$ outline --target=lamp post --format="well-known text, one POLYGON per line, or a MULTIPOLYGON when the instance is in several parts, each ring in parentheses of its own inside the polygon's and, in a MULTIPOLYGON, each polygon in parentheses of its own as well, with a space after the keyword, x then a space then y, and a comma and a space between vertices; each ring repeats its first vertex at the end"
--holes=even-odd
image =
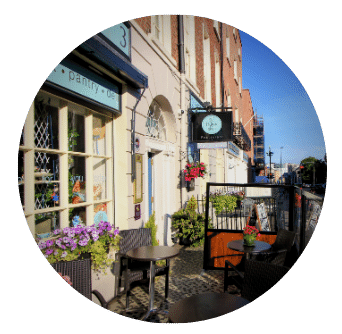
MULTIPOLYGON (((270 179, 271 177, 271 172, 272 170, 271 167, 272 169, 271 164, 271 158, 274 153, 275 152, 271 152, 271 149, 269 145, 269 152, 266 152, 267 156, 269 156, 270 162, 270 179)), ((272 183, 271 181, 270 183, 272 183)))

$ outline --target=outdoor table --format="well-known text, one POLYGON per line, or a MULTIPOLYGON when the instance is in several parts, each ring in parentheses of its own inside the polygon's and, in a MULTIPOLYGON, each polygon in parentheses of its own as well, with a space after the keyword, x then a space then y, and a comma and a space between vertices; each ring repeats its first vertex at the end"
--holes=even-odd
MULTIPOLYGON (((167 261, 171 258, 175 257, 179 254, 179 250, 177 248, 166 246, 143 246, 131 250, 126 252, 126 256, 132 259, 140 261, 150 261, 150 269, 149 300, 149 304, 147 313, 143 316, 141 320, 145 320, 149 317, 151 313, 154 313, 160 311, 154 307, 154 289, 155 271, 155 267, 156 261, 166 259, 167 261)), ((168 282, 165 283, 168 284, 168 282)))
POLYGON ((249 259, 251 253, 259 253, 267 250, 271 248, 271 245, 265 242, 261 241, 255 241, 255 245, 253 246, 248 246, 244 245, 244 243, 243 239, 238 239, 240 240, 235 240, 228 243, 228 248, 245 253, 246 257, 246 259, 249 259))
POLYGON ((186 323, 206 320, 221 316, 234 311, 248 304, 249 301, 241 297, 226 293, 206 293, 202 294, 196 295, 182 299, 174 304, 169 311, 169 321, 173 323, 186 323))

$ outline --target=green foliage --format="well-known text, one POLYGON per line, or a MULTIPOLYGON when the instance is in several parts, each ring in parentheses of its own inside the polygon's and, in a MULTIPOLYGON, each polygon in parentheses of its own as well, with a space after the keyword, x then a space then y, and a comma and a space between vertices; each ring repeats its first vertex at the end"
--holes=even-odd
POLYGON ((182 209, 176 212, 172 216, 172 226, 178 231, 175 236, 189 239, 192 247, 203 245, 204 241, 205 227, 205 215, 196 212, 197 206, 197 201, 193 195, 190 200, 189 200, 185 209, 182 209))
POLYGON ((157 227, 155 223, 155 212, 153 212, 153 213, 149 218, 149 219, 145 225, 144 228, 149 228, 151 229, 152 245, 154 246, 158 246, 159 244, 159 243, 156 236, 157 231, 157 227))
POLYGON ((326 182, 327 172, 327 166, 326 155, 323 160, 319 160, 315 158, 310 156, 310 157, 303 159, 300 164, 305 167, 301 170, 302 176, 302 180, 304 183, 315 184, 324 183, 326 182))
POLYGON ((212 202, 216 215, 218 215, 224 210, 228 213, 233 211, 237 206, 237 202, 238 198, 240 201, 241 197, 239 196, 225 194, 221 194, 223 195, 214 195, 210 196, 209 201, 212 202))

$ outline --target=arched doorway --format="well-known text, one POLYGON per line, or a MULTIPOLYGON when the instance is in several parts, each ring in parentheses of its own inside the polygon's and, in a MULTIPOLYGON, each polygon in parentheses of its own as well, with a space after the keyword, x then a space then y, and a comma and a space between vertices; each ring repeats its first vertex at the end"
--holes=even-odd
POLYGON ((145 140, 146 150, 147 173, 145 177, 147 188, 145 189, 146 199, 145 203, 146 221, 155 212, 157 228, 157 237, 160 245, 169 245, 172 243, 171 236, 171 216, 175 210, 176 188, 177 184, 175 167, 176 165, 176 119, 172 111, 170 104, 166 98, 162 96, 157 96, 150 105, 146 121, 146 136, 145 140))

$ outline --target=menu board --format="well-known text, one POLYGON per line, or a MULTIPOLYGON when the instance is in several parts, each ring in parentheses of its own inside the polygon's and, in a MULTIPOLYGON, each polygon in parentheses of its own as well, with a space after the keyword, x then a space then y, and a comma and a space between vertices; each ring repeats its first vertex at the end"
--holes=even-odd
POLYGON ((255 210, 257 218, 257 221, 259 226, 259 230, 262 231, 270 231, 270 225, 268 220, 267 211, 264 203, 259 203, 261 204, 255 204, 255 210))

